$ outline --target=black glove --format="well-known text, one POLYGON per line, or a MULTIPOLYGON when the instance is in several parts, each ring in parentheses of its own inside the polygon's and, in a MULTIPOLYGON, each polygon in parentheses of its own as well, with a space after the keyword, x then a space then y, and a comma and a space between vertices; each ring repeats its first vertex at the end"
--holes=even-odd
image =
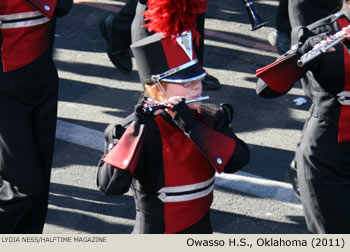
POLYGON ((185 99, 182 99, 182 101, 174 106, 172 109, 173 111, 177 112, 176 116, 173 119, 173 120, 178 127, 183 130, 186 134, 189 133, 193 126, 195 122, 195 120, 189 108, 185 102, 185 99))
POLYGON ((316 35, 308 38, 301 47, 298 48, 297 53, 300 57, 301 56, 313 49, 314 46, 319 43, 323 40, 326 40, 327 36, 329 36, 329 34, 327 33, 321 33, 323 34, 316 35))
POLYGON ((144 104, 144 102, 142 101, 136 105, 135 108, 135 122, 139 123, 140 124, 145 124, 145 122, 146 118, 145 120, 146 115, 143 110, 144 104))

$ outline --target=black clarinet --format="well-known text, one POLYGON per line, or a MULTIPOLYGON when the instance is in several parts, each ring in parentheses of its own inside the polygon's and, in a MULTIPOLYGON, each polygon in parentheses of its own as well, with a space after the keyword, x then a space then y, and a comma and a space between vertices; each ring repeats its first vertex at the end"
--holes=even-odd
MULTIPOLYGON (((143 108, 143 112, 146 113, 151 113, 157 110, 162 109, 168 108, 171 106, 168 104, 164 103, 160 103, 155 105, 150 105, 146 107, 143 108)), ((185 102, 186 104, 195 102, 209 99, 209 96, 200 96, 193 99, 185 100, 185 102)))
POLYGON ((253 5, 253 4, 252 0, 242 0, 243 3, 247 11, 252 27, 252 31, 254 31, 258 29, 267 24, 267 22, 263 20, 255 9, 253 5))

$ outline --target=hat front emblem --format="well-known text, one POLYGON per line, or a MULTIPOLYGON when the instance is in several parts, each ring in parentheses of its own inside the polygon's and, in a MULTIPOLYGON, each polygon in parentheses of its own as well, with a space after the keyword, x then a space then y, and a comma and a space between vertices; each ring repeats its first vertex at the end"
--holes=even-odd
POLYGON ((192 37, 191 32, 183 32, 176 40, 177 42, 185 52, 191 60, 193 60, 192 43, 192 37))

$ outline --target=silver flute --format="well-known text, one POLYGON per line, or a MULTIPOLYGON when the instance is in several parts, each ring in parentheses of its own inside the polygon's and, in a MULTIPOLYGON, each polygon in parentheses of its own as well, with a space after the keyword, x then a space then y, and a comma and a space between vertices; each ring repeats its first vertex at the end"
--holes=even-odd
MULTIPOLYGON (((143 108, 143 112, 145 112, 146 113, 155 111, 159 109, 162 109, 170 107, 170 105, 165 103, 161 103, 154 105, 150 105, 146 107, 143 108)), ((185 102, 186 104, 195 102, 209 99, 209 96, 200 96, 193 99, 185 100, 185 102)))
POLYGON ((350 34, 345 30, 350 28, 350 24, 349 26, 345 27, 340 31, 331 36, 327 39, 317 44, 309 51, 300 57, 300 58, 297 62, 298 67, 303 67, 304 65, 323 53, 326 53, 328 49, 343 41, 343 39, 348 38, 350 34))

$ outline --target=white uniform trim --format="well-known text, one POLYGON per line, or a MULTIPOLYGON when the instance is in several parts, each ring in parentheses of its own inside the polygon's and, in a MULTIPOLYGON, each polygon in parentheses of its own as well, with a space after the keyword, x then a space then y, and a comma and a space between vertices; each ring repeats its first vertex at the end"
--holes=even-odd
POLYGON ((28 18, 42 16, 42 13, 38 11, 30 11, 32 12, 16 13, 14 14, 0 15, 0 20, 12 20, 28 18))
POLYGON ((212 192, 214 188, 214 184, 215 176, 213 176, 213 177, 206 181, 198 183, 188 185, 169 187, 165 187, 161 188, 158 192, 158 198, 163 202, 176 202, 193 200, 199 198, 203 197, 207 195, 212 192), (192 194, 191 191, 195 191, 192 194))
POLYGON ((206 72, 203 73, 197 76, 191 78, 185 79, 178 79, 172 80, 174 79, 169 79, 165 78, 161 80, 163 81, 173 83, 181 84, 181 83, 193 81, 200 79, 202 79, 206 76, 206 72))
POLYGON ((185 69, 196 64, 198 61, 198 59, 193 59, 195 60, 192 60, 174 68, 168 70, 160 74, 154 75, 151 77, 154 82, 157 81, 164 79, 166 77, 176 73, 185 69))
POLYGON ((49 20, 47 17, 43 16, 41 12, 37 11, 36 11, 31 12, 19 13, 14 14, 4 15, 0 15, 0 29, 9 29, 27 27, 34 26, 49 22, 49 20), (33 19, 25 20, 21 20, 24 19, 28 19, 26 18, 31 18, 33 19), (11 22, 5 22, 7 21, 13 21, 11 22))

